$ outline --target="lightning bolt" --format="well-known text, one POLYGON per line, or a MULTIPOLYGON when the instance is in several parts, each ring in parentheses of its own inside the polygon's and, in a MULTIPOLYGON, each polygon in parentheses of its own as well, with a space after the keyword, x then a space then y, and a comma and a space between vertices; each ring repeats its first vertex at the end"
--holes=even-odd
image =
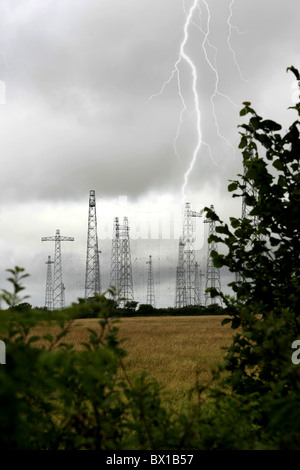
POLYGON ((228 17, 227 22, 229 28, 229 32, 227 40, 228 45, 229 49, 232 54, 235 64, 238 70, 239 74, 241 78, 244 82, 248 82, 248 80, 244 78, 243 74, 237 61, 235 52, 232 47, 231 44, 230 39, 231 41, 232 31, 233 29, 237 30, 237 32, 241 34, 241 32, 235 27, 231 24, 231 19, 233 15, 232 6, 233 8, 234 0, 231 0, 229 7, 229 9, 230 13, 228 17))
MULTIPOLYGON (((148 98, 147 102, 161 95, 164 91, 166 86, 172 81, 175 76, 177 77, 178 92, 182 105, 176 135, 174 139, 174 151, 179 161, 182 162, 177 147, 177 142, 184 119, 186 113, 190 119, 192 115, 196 115, 195 123, 197 136, 197 141, 188 167, 184 174, 181 190, 182 198, 186 199, 186 189, 189 177, 194 167, 197 157, 202 145, 208 146, 210 157, 214 164, 219 165, 213 158, 211 147, 207 143, 202 140, 201 121, 201 116, 198 92, 197 91, 197 84, 198 78, 196 65, 191 58, 185 51, 186 46, 189 38, 189 29, 191 24, 199 29, 203 35, 202 47, 206 61, 213 72, 215 76, 214 89, 210 99, 214 121, 218 137, 224 140, 229 147, 235 152, 233 145, 221 134, 219 127, 214 101, 217 95, 222 97, 229 101, 236 109, 240 107, 233 102, 229 96, 219 91, 219 77, 216 62, 217 48, 209 42, 210 26, 211 17, 209 7, 206 0, 202 0, 207 12, 207 18, 205 32, 202 29, 193 19, 196 8, 201 16, 201 10, 199 4, 199 0, 193 0, 192 4, 188 10, 185 9, 185 5, 183 0, 183 8, 185 15, 185 21, 183 29, 183 38, 180 46, 178 58, 169 77, 163 84, 159 92, 154 94, 148 98), (183 96, 180 78, 180 72, 179 67, 183 60, 190 68, 192 79, 192 92, 194 105, 194 109, 193 113, 189 113, 188 109, 183 96), (210 60, 207 50, 207 45, 215 50, 214 63, 210 60)), ((240 33, 238 29, 231 24, 231 19, 233 14, 232 9, 235 0, 231 0, 229 7, 230 12, 227 21, 229 32, 227 39, 228 46, 243 81, 247 81, 243 76, 230 41, 232 34, 232 30, 235 29, 240 33)))
MULTIPOLYGON (((217 48, 210 43, 208 38, 210 33, 210 24, 211 16, 208 4, 205 0, 202 0, 206 8, 207 15, 206 28, 206 32, 203 31, 202 28, 195 24, 200 30, 204 36, 204 39, 202 43, 202 47, 204 54, 206 60, 211 69, 214 73, 215 77, 215 84, 213 93, 210 98, 211 105, 216 129, 218 137, 224 140, 227 145, 235 152, 235 150, 233 146, 220 132, 214 101, 217 95, 222 97, 229 101, 231 105, 238 109, 240 107, 235 103, 233 102, 231 98, 227 95, 219 91, 219 76, 216 64, 217 48), (215 50, 214 62, 214 66, 208 56, 206 45, 207 44, 215 50)), ((201 14, 200 6, 198 6, 200 14, 201 14)), ((214 161, 215 165, 217 163, 214 161)))
POLYGON ((202 143, 201 122, 201 117, 198 94, 197 91, 197 70, 195 65, 188 55, 186 54, 184 49, 188 40, 188 31, 195 9, 197 8, 198 0, 194 0, 192 5, 186 15, 186 19, 183 30, 184 30, 184 36, 180 45, 179 56, 169 77, 162 86, 159 92, 154 94, 148 98, 148 102, 155 97, 159 96, 163 93, 165 88, 172 80, 176 75, 177 77, 178 91, 182 106, 177 132, 174 141, 174 149, 179 161, 180 157, 176 147, 176 143, 178 139, 180 130, 183 122, 184 113, 187 112, 187 107, 181 89, 180 73, 179 66, 183 59, 188 64, 191 69, 192 75, 192 89, 196 115, 197 144, 194 150, 192 158, 188 168, 184 175, 184 181, 181 190, 182 196, 185 197, 185 190, 189 176, 193 168, 202 143))
POLYGON ((184 179, 183 184, 181 190, 182 197, 185 198, 186 197, 185 190, 188 180, 189 176, 192 171, 199 151, 201 147, 202 142, 201 121, 201 116, 199 103, 199 99, 197 91, 197 71, 196 67, 194 63, 189 56, 185 53, 184 49, 188 40, 188 30, 195 10, 198 4, 198 0, 194 0, 192 6, 191 6, 187 15, 184 27, 184 38, 180 46, 179 62, 182 58, 186 61, 190 68, 192 73, 192 90, 193 94, 196 117, 197 142, 192 157, 191 161, 184 175, 184 179))

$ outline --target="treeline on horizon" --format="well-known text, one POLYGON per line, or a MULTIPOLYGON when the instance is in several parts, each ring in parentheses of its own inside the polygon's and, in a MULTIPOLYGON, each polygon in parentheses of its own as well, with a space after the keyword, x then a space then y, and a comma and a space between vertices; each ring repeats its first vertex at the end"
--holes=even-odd
MULTIPOLYGON (((221 315, 225 314, 223 307, 216 303, 207 306, 199 305, 195 305, 180 307, 174 307, 156 308, 149 304, 140 304, 136 301, 130 301, 126 303, 124 307, 118 306, 117 302, 113 300, 110 301, 115 304, 114 310, 116 317, 130 317, 153 316, 186 316, 221 315)), ((23 302, 13 307, 15 311, 20 311, 38 310, 47 311, 47 307, 33 307, 29 302, 23 302)), ((86 311, 81 311, 76 318, 93 318, 93 311, 88 310, 86 311)), ((92 302, 101 302, 101 295, 96 299, 88 299, 92 302)))
POLYGON ((142 316, 188 316, 211 315, 224 315, 224 309, 220 305, 216 304, 212 304, 208 306, 203 306, 195 305, 180 307, 176 307, 156 308, 151 305, 147 304, 140 304, 138 308, 132 308, 130 305, 125 308, 116 308, 116 314, 123 317, 142 316))

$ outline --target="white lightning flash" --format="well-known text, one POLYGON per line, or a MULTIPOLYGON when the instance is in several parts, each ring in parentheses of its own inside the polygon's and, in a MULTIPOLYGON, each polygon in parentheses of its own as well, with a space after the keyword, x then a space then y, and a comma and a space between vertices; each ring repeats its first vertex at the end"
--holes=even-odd
POLYGON ((211 17, 209 7, 206 1, 202 0, 206 8, 207 13, 206 32, 199 28, 204 35, 204 39, 202 43, 202 48, 207 62, 214 73, 215 77, 215 84, 213 93, 210 98, 215 125, 218 136, 225 141, 226 144, 235 152, 234 146, 227 140, 225 136, 223 136, 220 132, 218 121, 215 108, 214 100, 216 97, 218 95, 228 100, 235 108, 239 108, 239 106, 233 102, 231 98, 227 95, 219 91, 219 76, 216 64, 216 60, 217 48, 210 43, 208 38, 210 33, 210 23, 211 17), (215 64, 213 65, 207 54, 206 43, 215 50, 215 64))
POLYGON ((193 169, 202 142, 201 123, 201 116, 199 103, 199 99, 197 91, 197 70, 195 65, 189 56, 186 54, 184 49, 188 40, 188 31, 195 9, 197 8, 198 0, 194 0, 193 3, 188 12, 184 26, 184 37, 180 46, 179 56, 176 62, 173 70, 167 81, 165 81, 159 92, 149 97, 148 101, 162 94, 165 88, 171 81, 175 75, 177 76, 178 88, 178 92, 183 106, 180 114, 180 118, 174 143, 175 154, 180 158, 176 148, 176 143, 183 120, 183 116, 187 109, 181 90, 180 74, 179 69, 179 65, 182 61, 182 59, 185 60, 191 69, 192 75, 192 88, 195 108, 196 118, 197 143, 189 166, 184 175, 184 181, 181 190, 182 196, 185 197, 185 190, 189 176, 193 169))
POLYGON ((198 3, 198 0, 194 0, 192 5, 188 13, 184 27, 184 38, 181 44, 180 48, 180 52, 179 61, 182 58, 187 62, 191 69, 192 75, 192 87, 196 117, 197 143, 193 153, 191 161, 187 170, 184 175, 184 179, 183 184, 181 189, 181 193, 183 198, 186 196, 185 191, 190 173, 191 173, 195 164, 196 159, 202 143, 201 120, 201 115, 199 103, 199 99, 197 89, 197 71, 196 67, 194 63, 189 56, 185 53, 184 49, 188 39, 188 29, 192 19, 193 15, 198 3))
POLYGON ((229 27, 229 32, 227 40, 228 45, 229 49, 232 54, 235 64, 238 70, 239 74, 241 78, 244 82, 248 82, 248 80, 244 78, 244 77, 241 70, 237 60, 235 52, 232 47, 231 44, 230 40, 232 35, 232 30, 235 29, 240 33, 241 33, 238 29, 231 24, 231 18, 233 15, 232 6, 233 8, 234 0, 231 0, 229 7, 230 14, 229 15, 227 21, 227 23, 229 27))
MULTIPOLYGON (((184 50, 189 38, 189 29, 191 24, 199 29, 203 35, 202 47, 206 61, 215 75, 214 90, 210 98, 213 116, 218 137, 224 140, 231 149, 235 151, 233 146, 220 132, 219 126, 216 114, 214 99, 218 95, 228 100, 234 107, 239 108, 239 106, 232 101, 230 97, 219 91, 219 77, 216 62, 217 48, 209 42, 210 26, 211 17, 209 7, 206 0, 202 0, 205 6, 207 13, 206 29, 204 32, 201 28, 193 19, 196 8, 201 12, 199 4, 199 0, 194 0, 188 11, 185 9, 184 0, 183 1, 183 8, 186 17, 183 30, 184 32, 183 39, 180 45, 179 56, 169 77, 163 84, 159 92, 154 94, 148 98, 148 102, 155 97, 159 96, 163 93, 165 88, 172 80, 176 75, 178 86, 178 92, 182 105, 177 131, 174 140, 174 150, 180 162, 181 160, 176 145, 184 118, 184 114, 188 112, 188 118, 196 114, 196 124, 197 142, 194 149, 190 163, 184 174, 181 193, 184 200, 186 196, 186 188, 190 174, 193 170, 198 154, 202 145, 204 145, 208 147, 210 157, 214 164, 219 165, 213 158, 211 147, 207 143, 202 140, 201 121, 201 116, 198 92, 197 91, 197 84, 198 78, 196 65, 191 58, 184 50), (194 105, 194 111, 189 114, 183 95, 181 88, 179 65, 183 60, 187 63, 191 71, 192 79, 192 90, 194 105), (207 45, 215 50, 214 65, 208 56, 207 45)), ((247 81, 243 76, 237 61, 235 53, 230 42, 233 28, 240 32, 238 29, 231 24, 232 8, 235 0, 231 0, 229 7, 230 13, 227 20, 229 31, 227 41, 229 49, 243 81, 247 81)))

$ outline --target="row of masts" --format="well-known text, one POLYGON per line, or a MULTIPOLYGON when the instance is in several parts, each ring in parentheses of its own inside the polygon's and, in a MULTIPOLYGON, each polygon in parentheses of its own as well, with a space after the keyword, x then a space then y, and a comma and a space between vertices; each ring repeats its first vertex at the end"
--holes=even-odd
MULTIPOLYGON (((200 212, 192 211, 190 203, 186 203, 184 212, 183 233, 179 240, 178 263, 176 273, 175 307, 179 308, 192 305, 203 305, 209 302, 210 296, 203 297, 203 284, 202 279, 204 275, 199 262, 196 259, 194 246, 195 236, 193 218, 203 216, 200 212)), ((114 287, 114 297, 120 306, 124 306, 128 302, 134 301, 134 295, 128 217, 124 217, 121 224, 118 217, 114 217, 111 257, 110 286, 114 287)), ((85 279, 85 298, 89 299, 102 293, 101 273, 100 264, 97 228, 96 199, 95 191, 90 189, 89 198, 88 224, 85 279)), ((41 241, 55 241, 54 262, 48 255, 46 286, 45 307, 50 310, 60 309, 65 307, 65 288, 62 277, 61 241, 74 241, 73 237, 62 236, 57 228, 55 236, 43 237, 41 241)), ((220 273, 213 265, 211 258, 208 253, 206 272, 206 287, 212 287, 221 288, 220 273)), ((155 287, 152 255, 147 261, 148 269, 147 296, 146 303, 155 307, 155 287)), ((205 223, 209 223, 209 236, 214 232, 214 225, 212 221, 204 220, 205 223)), ((209 252, 216 248, 210 244, 208 248, 209 252)))
MULTIPOLYGON (((196 261, 195 251, 194 247, 195 235, 193 221, 193 217, 201 217, 202 213, 191 210, 191 204, 187 202, 185 206, 183 228, 183 235, 179 239, 178 263, 176 271, 176 284, 175 307, 180 308, 187 306, 200 305, 205 305, 216 302, 209 295, 205 295, 205 299, 203 299, 203 284, 202 279, 204 276, 199 262, 196 261)), ((210 253, 212 250, 216 249, 214 242, 210 242, 208 246, 206 273, 206 288, 213 287, 221 291, 221 283, 220 270, 214 267, 210 253)), ((209 236, 215 233, 215 223, 211 220, 204 220, 204 223, 209 223, 209 236)))

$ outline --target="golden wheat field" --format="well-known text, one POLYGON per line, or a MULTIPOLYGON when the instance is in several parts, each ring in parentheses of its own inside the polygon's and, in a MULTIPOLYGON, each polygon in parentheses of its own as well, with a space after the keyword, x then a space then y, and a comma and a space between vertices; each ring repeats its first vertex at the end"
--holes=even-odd
MULTIPOLYGON (((200 382, 209 380, 211 368, 222 361, 224 354, 222 347, 230 344, 233 332, 229 325, 222 326, 221 322, 224 317, 220 316, 194 316, 170 317, 164 316, 162 317, 138 317, 122 318, 117 324, 119 331, 119 338, 124 339, 123 347, 128 353, 125 362, 128 373, 139 373, 144 370, 148 372, 151 377, 155 378, 162 387, 171 393, 172 400, 181 400, 195 383, 197 371, 200 382)), ((67 339, 72 342, 76 348, 80 347, 82 342, 87 341, 89 334, 87 328, 99 329, 99 319, 81 319, 75 320, 67 339)), ((39 331, 39 335, 45 332, 39 331)))

